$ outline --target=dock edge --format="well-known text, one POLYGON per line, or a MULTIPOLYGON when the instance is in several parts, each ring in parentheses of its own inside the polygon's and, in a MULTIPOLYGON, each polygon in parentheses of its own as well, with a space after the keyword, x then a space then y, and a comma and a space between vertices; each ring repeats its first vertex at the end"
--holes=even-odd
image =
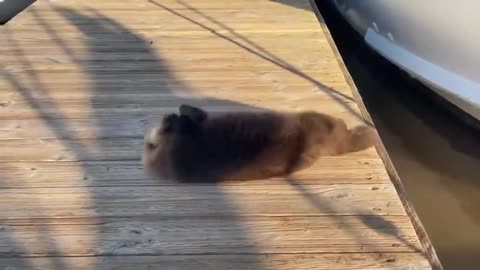
MULTIPOLYGON (((423 254, 429 262, 433 270, 443 270, 443 266, 442 266, 432 243, 411 202, 408 200, 407 193, 397 172, 382 142, 375 148, 383 162, 389 176, 395 188, 403 206, 408 216, 411 221, 418 238, 423 248, 423 254)), ((373 126, 375 126, 368 112, 361 96, 344 62, 342 57, 318 8, 315 0, 309 0, 311 6, 328 41, 335 55, 337 61, 342 71, 344 77, 351 90, 356 103, 360 110, 362 117, 373 126)))

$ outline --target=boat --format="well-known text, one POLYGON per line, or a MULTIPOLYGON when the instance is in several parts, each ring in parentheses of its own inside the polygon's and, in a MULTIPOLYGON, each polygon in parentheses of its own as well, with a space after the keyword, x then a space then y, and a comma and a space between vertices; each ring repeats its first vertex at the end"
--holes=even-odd
POLYGON ((0 0, 0 25, 4 25, 17 15, 24 10, 29 6, 33 4, 36 0, 0 0))
POLYGON ((480 9, 480 1, 468 0, 447 1, 443 0, 425 0, 421 1, 411 0, 328 0, 355 31, 361 35, 368 46, 383 57, 421 82, 444 99, 470 116, 476 121, 480 121, 480 35, 478 31, 480 20, 478 13, 480 9))

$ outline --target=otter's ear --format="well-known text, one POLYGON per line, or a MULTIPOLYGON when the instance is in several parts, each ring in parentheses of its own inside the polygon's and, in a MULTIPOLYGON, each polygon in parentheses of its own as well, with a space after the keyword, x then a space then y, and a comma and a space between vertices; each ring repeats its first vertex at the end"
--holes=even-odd
POLYGON ((189 105, 183 105, 185 104, 181 105, 179 109, 180 111, 180 115, 185 116, 189 118, 194 122, 196 123, 200 123, 207 119, 207 113, 203 110, 199 108, 194 107, 189 105))
POLYGON ((176 114, 169 114, 164 117, 162 123, 162 130, 160 130, 164 133, 172 132, 179 119, 179 116, 176 114))

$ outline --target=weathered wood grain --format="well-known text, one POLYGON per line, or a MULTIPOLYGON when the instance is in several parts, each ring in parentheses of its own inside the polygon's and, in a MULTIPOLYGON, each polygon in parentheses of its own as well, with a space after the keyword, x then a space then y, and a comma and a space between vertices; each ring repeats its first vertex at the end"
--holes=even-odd
POLYGON ((7 269, 32 270, 50 270, 54 266, 67 269, 89 270, 93 269, 102 270, 149 270, 153 269, 174 270, 209 269, 214 266, 216 270, 289 270, 293 269, 300 270, 329 270, 333 269, 344 270, 363 270, 367 269, 384 270, 418 270, 431 269, 428 263, 419 253, 334 253, 332 254, 269 254, 247 255, 215 255, 137 256, 78 257, 47 257, 25 258, 0 258, 0 267, 7 269))
POLYGON ((292 185, 288 183, 279 183, 275 185, 266 185, 262 187, 254 185, 198 185, 152 186, 101 187, 0 189, 0 205, 6 206, 0 210, 0 219, 6 219, 36 217, 80 217, 161 215, 166 216, 220 216, 224 215, 267 216, 294 216, 305 215, 309 216, 332 215, 404 215, 404 211, 392 185, 387 184, 314 185, 302 186, 292 185))
MULTIPOLYGON (((2 146, 4 151, 0 152, 0 162, 25 161, 73 161, 116 160, 140 160, 142 155, 143 147, 143 138, 137 137, 130 138, 122 137, 117 138, 95 139, 36 139, 26 140, 22 139, 4 140, 0 140, 2 146)), ((373 149, 367 149, 357 153, 347 154, 348 155, 359 155, 365 157, 375 157, 376 151, 373 149)))
MULTIPOLYGON (((177 185, 177 182, 166 179, 157 179, 147 176, 144 171, 141 162, 137 161, 104 161, 82 162, 6 162, 0 163, 0 174, 3 178, 0 182, 0 188, 56 187, 114 186, 169 185, 177 185)), ((384 165, 377 157, 359 154, 323 158, 312 167, 294 174, 295 179, 299 184, 310 185, 347 184, 384 184, 390 182, 387 174, 381 170, 384 165)), ((228 185, 253 185, 257 186, 281 184, 285 182, 285 178, 274 178, 262 180, 226 182, 221 184, 228 185)))
POLYGON ((421 254, 422 247, 376 150, 372 149, 339 157, 324 158, 310 169, 300 172, 290 179, 267 179, 256 181, 193 185, 181 184, 168 180, 156 180, 144 174, 140 161, 143 131, 152 123, 184 103, 205 107, 214 113, 235 110, 317 110, 344 118, 349 125, 360 124, 367 113, 357 106, 327 31, 321 27, 307 1, 284 0, 280 1, 144 0, 115 1, 111 0, 57 1, 38 1, 0 30, 0 163, 0 269, 260 269, 430 269, 428 262, 421 254))
POLYGON ((177 255, 200 254, 255 254, 257 249, 264 253, 320 253, 343 252, 416 252, 419 246, 407 216, 334 216, 312 217, 257 217, 253 218, 207 217, 166 218, 159 216, 147 216, 149 217, 119 218, 58 219, 38 219, 10 220, 2 222, 0 234, 0 257, 13 253, 23 256, 54 256, 69 255, 73 256, 98 255, 177 255), (16 242, 18 246, 13 246, 8 242, 9 237, 16 242), (248 227, 248 233, 244 232, 248 227))

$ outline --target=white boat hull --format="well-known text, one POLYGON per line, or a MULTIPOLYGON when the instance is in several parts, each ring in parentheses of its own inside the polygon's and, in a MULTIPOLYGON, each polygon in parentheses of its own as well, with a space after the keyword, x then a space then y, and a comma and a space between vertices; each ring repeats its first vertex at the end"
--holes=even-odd
POLYGON ((477 12, 480 8, 480 1, 470 0, 445 1, 431 0, 426 0, 419 2, 415 0, 330 0, 354 29, 362 35, 368 45, 388 60, 407 72, 444 98, 478 120, 480 119, 480 36, 477 29, 480 24, 480 17, 477 12))

